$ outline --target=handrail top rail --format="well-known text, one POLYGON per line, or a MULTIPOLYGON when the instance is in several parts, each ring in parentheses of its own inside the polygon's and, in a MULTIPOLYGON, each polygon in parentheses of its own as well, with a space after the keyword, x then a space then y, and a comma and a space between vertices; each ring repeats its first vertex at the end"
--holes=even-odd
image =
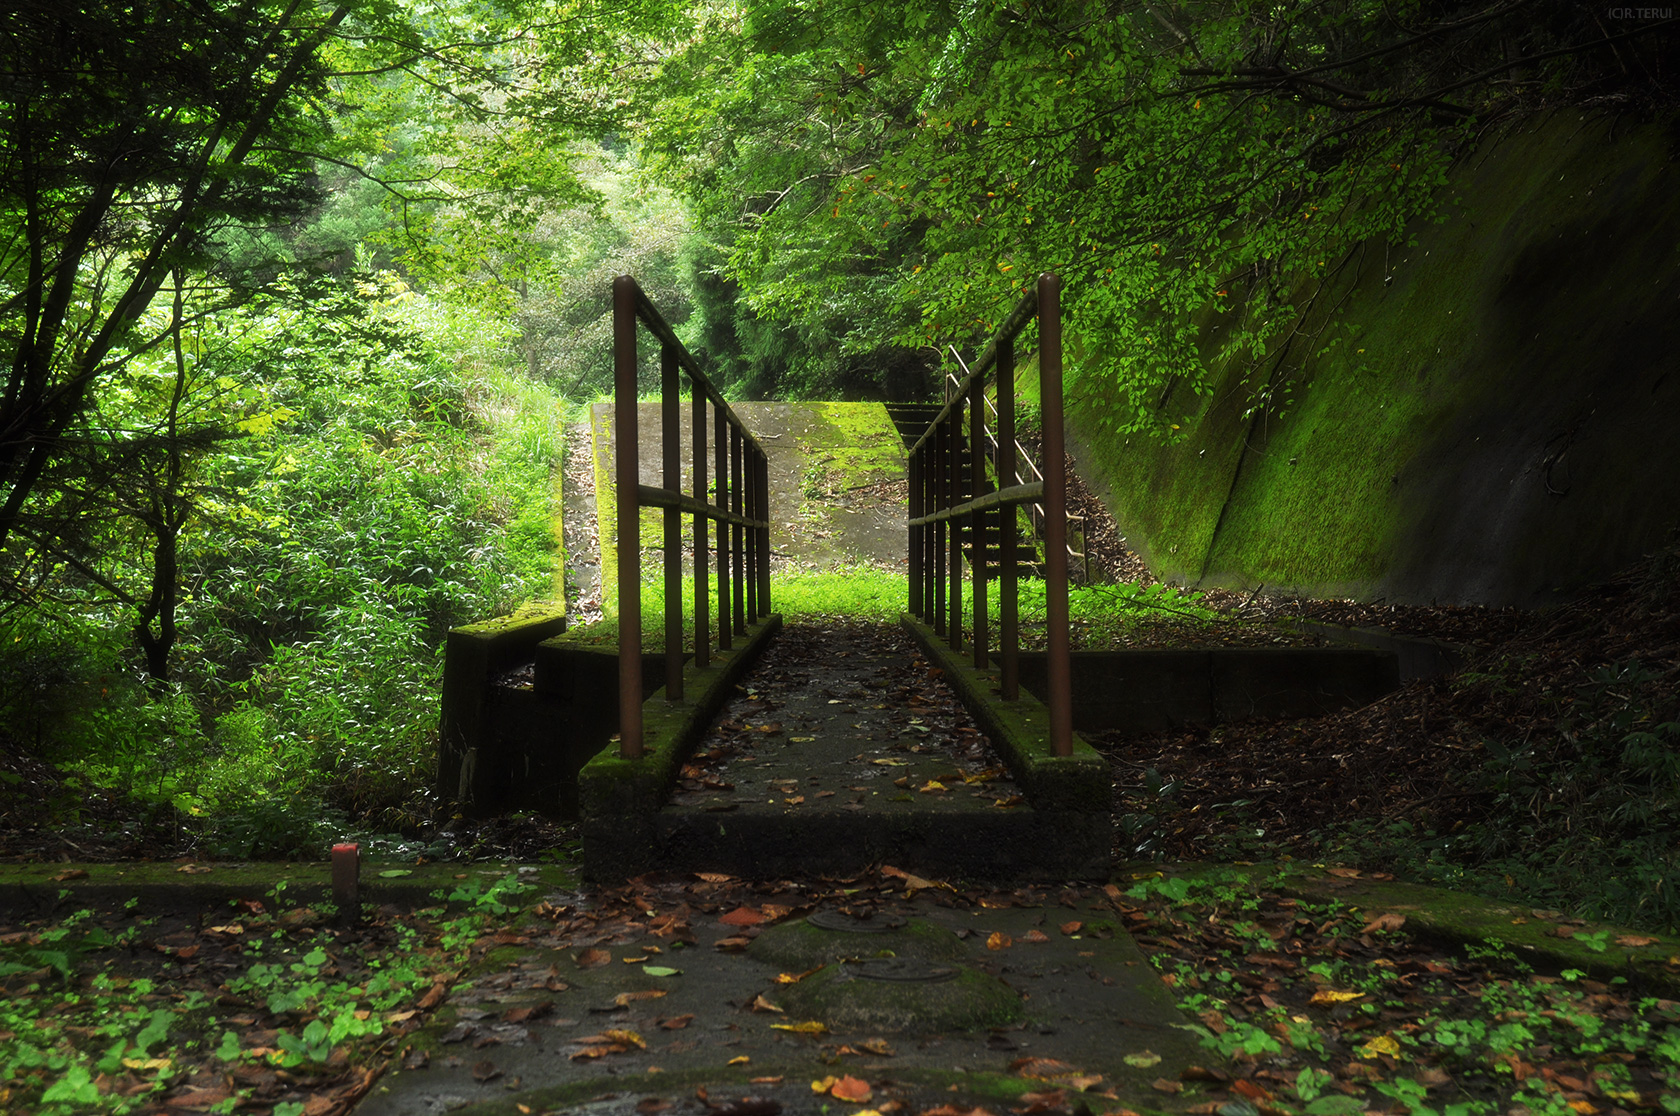
POLYGON ((930 420, 928 428, 909 449, 909 455, 914 455, 936 426, 947 419, 953 408, 960 405, 977 379, 982 379, 995 363, 1000 343, 1014 339, 1037 314, 1040 287, 1048 281, 1059 286, 1059 276, 1054 272, 1046 271, 1039 276, 1039 282, 1024 292, 1022 297, 998 328, 982 353, 960 384, 952 399, 947 401, 937 416, 930 420))
POLYGON ((673 347, 676 353, 679 366, 684 369, 708 400, 726 416, 728 423, 740 431, 744 441, 760 456, 764 456, 764 450, 745 423, 732 409, 719 390, 709 379, 632 275, 626 273, 615 276, 614 287, 627 284, 633 294, 637 316, 660 341, 673 347))

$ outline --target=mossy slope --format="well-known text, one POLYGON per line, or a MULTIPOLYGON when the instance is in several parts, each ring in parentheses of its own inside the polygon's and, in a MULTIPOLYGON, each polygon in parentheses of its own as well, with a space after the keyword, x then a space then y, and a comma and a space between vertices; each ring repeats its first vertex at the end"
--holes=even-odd
POLYGON ((1680 133, 1659 124, 1633 128, 1569 112, 1488 144, 1458 166, 1442 200, 1446 221, 1417 227, 1412 247, 1367 244, 1350 272, 1341 325, 1308 348, 1328 350, 1285 365, 1273 382, 1288 389, 1282 405, 1252 416, 1245 369, 1223 369, 1208 396, 1172 392, 1160 405, 1187 435, 1172 446, 1105 435, 1117 405, 1103 384, 1077 382, 1068 395, 1070 439, 1082 470, 1111 506, 1130 544, 1164 575, 1202 584, 1262 585, 1399 600, 1536 604, 1607 574, 1655 545, 1680 516, 1680 444, 1672 425, 1680 406, 1680 326, 1680 133))

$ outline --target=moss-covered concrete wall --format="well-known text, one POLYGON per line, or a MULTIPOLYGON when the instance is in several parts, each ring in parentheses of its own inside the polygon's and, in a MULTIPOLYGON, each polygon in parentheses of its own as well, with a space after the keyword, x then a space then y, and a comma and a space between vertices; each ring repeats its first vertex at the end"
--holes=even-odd
POLYGON ((1415 246, 1365 245, 1345 292, 1340 345, 1282 370, 1291 387, 1286 408, 1246 416, 1252 389, 1240 369, 1224 369, 1208 397, 1181 390, 1162 402, 1188 436, 1172 446, 1104 434, 1117 402, 1102 383, 1074 381, 1068 396, 1070 444, 1083 474, 1111 506, 1129 543, 1162 575, 1192 583, 1275 587, 1392 600, 1541 604, 1603 576, 1656 546, 1680 515, 1680 123, 1639 125, 1568 112, 1489 142, 1459 164, 1442 200, 1450 219, 1417 227, 1415 246))

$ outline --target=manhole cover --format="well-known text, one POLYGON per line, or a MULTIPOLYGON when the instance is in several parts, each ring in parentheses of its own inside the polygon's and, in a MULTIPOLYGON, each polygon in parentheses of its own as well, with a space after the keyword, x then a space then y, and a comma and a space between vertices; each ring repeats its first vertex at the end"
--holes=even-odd
POLYGON ((882 915, 868 919, 860 919, 837 910, 825 909, 813 913, 805 918, 808 924, 817 928, 836 932, 865 934, 886 932, 903 928, 906 924, 906 919, 895 915, 882 915))
POLYGON ((913 958, 894 957, 861 961, 847 965, 845 971, 852 976, 868 980, 913 983, 934 983, 954 979, 960 971, 955 967, 931 965, 913 958))

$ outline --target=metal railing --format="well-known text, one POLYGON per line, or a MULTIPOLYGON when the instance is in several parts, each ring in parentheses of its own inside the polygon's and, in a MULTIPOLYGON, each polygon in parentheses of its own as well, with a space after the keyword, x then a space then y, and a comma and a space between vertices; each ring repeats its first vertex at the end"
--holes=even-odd
POLYGON ((954 393, 909 451, 909 611, 947 637, 952 650, 962 650, 962 561, 964 532, 970 532, 973 665, 982 670, 989 664, 988 571, 982 536, 985 514, 996 509, 1000 519, 998 566, 1000 634, 998 653, 1002 699, 1013 702, 1019 698, 1019 620, 1015 533, 1002 528, 1004 514, 1022 503, 1042 502, 1044 514, 1048 705, 1052 748, 1057 756, 1072 754, 1068 613, 1068 558, 1062 392, 1062 345, 1059 276, 1045 272, 1011 312, 954 393), (1042 479, 1023 483, 1017 470, 1014 393, 1015 339, 1035 317, 1039 327, 1039 363, 1044 469, 1042 479), (982 452, 987 379, 995 380, 998 424, 994 458, 995 490, 984 494, 985 464, 982 452), (970 466, 963 477, 961 423, 966 410, 970 466))
MULTIPOLYGON (((1070 539, 1074 533, 1073 525, 1079 524, 1082 538, 1083 517, 1068 513, 1065 518, 1069 526, 1067 549, 1068 557, 1077 562, 1080 571, 1075 579, 1084 585, 1088 575, 1086 554, 1076 549, 1070 539)), ((1045 515, 1042 502, 1032 501, 1025 504, 1034 539, 1043 537, 1045 515)), ((1023 465, 1035 481, 1043 481, 1043 475, 1022 444, 1017 439, 1013 443, 1018 468, 1023 465)), ((995 433, 995 428, 982 422, 981 429, 983 440, 991 447, 994 461, 1001 451, 1001 443, 995 433)), ((947 402, 956 394, 961 394, 961 379, 947 371, 944 386, 944 394, 947 402)), ((954 346, 947 347, 966 378, 971 371, 954 346)), ((984 397, 985 407, 994 423, 998 420, 999 412, 990 395, 984 397)), ((1002 522, 1000 512, 1000 530, 1008 529, 1002 522)))
POLYGON ((613 283, 615 450, 618 567, 620 756, 631 759, 643 755, 640 508, 646 506, 663 508, 665 671, 666 700, 683 699, 684 640, 682 516, 691 516, 694 584, 694 666, 704 668, 709 663, 709 523, 716 521, 717 645, 722 652, 732 649, 732 638, 770 611, 768 472, 765 453, 632 277, 620 274, 613 283), (641 321, 661 345, 660 409, 662 433, 662 484, 653 486, 639 484, 637 323, 641 321), (683 372, 690 378, 691 493, 682 492, 680 391, 683 372), (713 438, 715 487, 708 484, 707 456, 708 405, 713 438))

